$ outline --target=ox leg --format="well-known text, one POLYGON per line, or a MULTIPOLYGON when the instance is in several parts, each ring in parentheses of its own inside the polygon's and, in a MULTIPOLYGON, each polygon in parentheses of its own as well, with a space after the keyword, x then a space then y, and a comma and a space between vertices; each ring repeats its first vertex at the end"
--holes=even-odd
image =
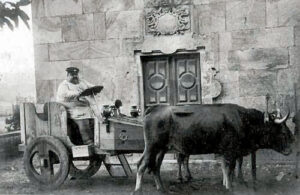
POLYGON ((244 182, 243 173, 242 171, 243 157, 239 157, 237 161, 238 161, 238 176, 237 177, 239 182, 244 182))
POLYGON ((186 177, 187 181, 190 181, 192 178, 189 168, 189 155, 186 155, 184 159, 184 164, 186 172, 186 177))
POLYGON ((252 178, 253 188, 256 189, 257 180, 256 175, 256 154, 257 153, 253 152, 251 154, 251 169, 252 167, 251 172, 252 178))
POLYGON ((234 173, 236 164, 236 159, 228 161, 229 165, 228 163, 229 169, 229 174, 228 179, 229 177, 228 188, 226 188, 230 190, 232 189, 232 185, 234 177, 234 173))
POLYGON ((139 162, 138 163, 138 168, 137 172, 136 183, 135 192, 140 191, 142 186, 142 181, 144 173, 147 167, 147 164, 149 164, 149 157, 148 153, 146 153, 144 152, 139 162))
POLYGON ((232 188, 232 184, 234 175, 234 171, 236 163, 236 159, 232 160, 228 160, 225 158, 223 158, 222 161, 223 180, 223 185, 225 185, 226 189, 231 190, 232 188))
POLYGON ((251 171, 252 175, 252 178, 254 183, 255 183, 257 178, 256 177, 256 154, 257 153, 253 152, 251 154, 251 159, 252 173, 251 171))
POLYGON ((157 154, 156 159, 156 164, 155 168, 153 172, 157 190, 161 191, 162 192, 166 192, 166 191, 163 185, 160 174, 160 170, 163 159, 166 152, 165 150, 162 150, 157 154))
POLYGON ((225 186, 226 188, 228 181, 228 170, 226 170, 226 165, 225 160, 226 159, 222 158, 221 165, 223 176, 223 186, 225 186))
POLYGON ((179 153, 177 153, 177 161, 178 167, 177 176, 177 180, 181 183, 183 182, 182 171, 181 169, 184 158, 184 155, 179 153))

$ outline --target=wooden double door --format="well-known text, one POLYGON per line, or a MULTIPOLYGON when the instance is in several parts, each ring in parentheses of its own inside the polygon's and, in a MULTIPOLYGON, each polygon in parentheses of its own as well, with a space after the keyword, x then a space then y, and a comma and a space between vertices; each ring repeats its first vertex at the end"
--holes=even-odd
POLYGON ((200 58, 199 54, 179 54, 177 55, 149 56, 144 56, 141 58, 143 67, 144 100, 145 107, 147 107, 159 104, 170 105, 200 104, 201 104, 201 83, 200 58))

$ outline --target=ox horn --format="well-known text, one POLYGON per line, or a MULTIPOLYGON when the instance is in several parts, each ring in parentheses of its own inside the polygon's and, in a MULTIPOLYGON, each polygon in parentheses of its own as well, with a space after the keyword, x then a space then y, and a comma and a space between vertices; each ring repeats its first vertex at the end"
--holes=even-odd
POLYGON ((277 118, 273 121, 277 124, 280 124, 286 121, 289 116, 290 112, 289 110, 288 112, 285 117, 284 117, 280 119, 277 118))

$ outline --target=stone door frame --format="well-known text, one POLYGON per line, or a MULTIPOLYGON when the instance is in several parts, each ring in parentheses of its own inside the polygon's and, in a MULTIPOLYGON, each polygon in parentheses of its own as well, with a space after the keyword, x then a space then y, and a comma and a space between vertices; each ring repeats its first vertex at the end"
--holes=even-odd
POLYGON ((200 70, 201 77, 200 75, 201 81, 201 93, 202 103, 212 103, 212 98, 208 95, 204 95, 207 93, 203 93, 203 89, 207 89, 208 84, 210 83, 207 83, 207 79, 205 77, 206 74, 201 73, 207 70, 211 67, 208 68, 208 64, 204 63, 205 55, 205 48, 203 47, 197 47, 197 49, 194 49, 190 50, 184 49, 176 50, 176 52, 169 54, 171 53, 164 53, 159 50, 154 50, 151 52, 144 52, 140 50, 135 50, 134 53, 135 62, 137 69, 137 81, 138 87, 137 85, 138 91, 138 104, 142 110, 142 114, 144 111, 144 104, 145 106, 144 99, 144 88, 143 79, 144 81, 143 75, 143 71, 142 67, 143 65, 142 61, 142 57, 147 56, 157 56, 170 55, 191 54, 198 54, 199 58, 199 63, 201 71, 200 70))

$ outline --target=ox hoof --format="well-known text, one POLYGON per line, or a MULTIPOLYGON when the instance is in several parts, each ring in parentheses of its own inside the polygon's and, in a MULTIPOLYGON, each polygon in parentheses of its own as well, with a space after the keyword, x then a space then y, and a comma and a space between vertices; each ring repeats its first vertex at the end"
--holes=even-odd
POLYGON ((238 178, 237 181, 239 184, 246 185, 246 181, 242 178, 238 178))
POLYGON ((255 180, 253 181, 252 182, 253 187, 255 190, 258 185, 259 184, 257 180, 255 180))
POLYGON ((140 190, 136 191, 135 191, 130 194, 132 195, 143 195, 143 192, 140 190))
POLYGON ((225 189, 229 192, 233 192, 233 189, 231 188, 227 188, 225 189))
POLYGON ((173 185, 172 184, 169 188, 169 189, 168 193, 171 194, 177 194, 183 191, 182 185, 177 185, 179 184, 175 185, 177 184, 173 185))
POLYGON ((244 180, 243 176, 238 176, 237 179, 238 182, 244 182, 244 180))
POLYGON ((186 179, 187 182, 190 182, 193 178, 191 176, 187 176, 186 179))
POLYGON ((178 192, 173 190, 173 189, 170 188, 170 189, 164 191, 160 191, 160 194, 165 195, 173 195, 178 194, 178 192))
POLYGON ((183 183, 183 178, 177 178, 177 182, 179 183, 183 183))
POLYGON ((232 184, 230 185, 227 184, 225 187, 227 191, 232 192, 233 190, 233 185, 232 184))
MULTIPOLYGON (((155 191, 150 193, 153 194, 151 195, 166 195, 171 194, 171 193, 167 191, 162 191, 158 190, 155 192, 155 191)), ((149 193, 145 193, 145 194, 149 194, 149 193)), ((137 194, 137 195, 141 195, 139 194, 137 194)), ((135 195, 136 195, 136 194, 135 194, 135 195)))
POLYGON ((168 194, 168 190, 167 190, 164 188, 159 188, 161 189, 157 189, 159 193, 164 194, 168 194))

